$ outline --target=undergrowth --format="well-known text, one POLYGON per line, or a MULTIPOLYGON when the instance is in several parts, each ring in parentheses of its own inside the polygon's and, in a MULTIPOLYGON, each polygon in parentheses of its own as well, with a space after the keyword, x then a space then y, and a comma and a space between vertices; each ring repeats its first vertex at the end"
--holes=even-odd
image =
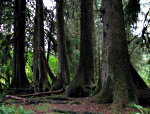
POLYGON ((131 102, 130 105, 130 107, 136 108, 139 112, 134 112, 131 114, 150 114, 150 109, 148 108, 146 108, 140 105, 138 105, 133 102, 131 102))
POLYGON ((11 106, 3 105, 3 103, 0 107, 0 114, 32 114, 33 112, 32 110, 28 110, 24 109, 21 105, 19 108, 15 108, 15 106, 11 106))

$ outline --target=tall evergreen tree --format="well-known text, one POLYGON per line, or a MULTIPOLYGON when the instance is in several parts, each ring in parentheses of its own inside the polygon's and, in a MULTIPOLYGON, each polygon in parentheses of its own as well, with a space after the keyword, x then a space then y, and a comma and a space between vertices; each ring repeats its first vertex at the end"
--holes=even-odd
POLYGON ((26 78, 25 67, 25 61, 24 57, 25 47, 25 20, 26 4, 26 0, 15 0, 14 17, 14 47, 13 64, 13 76, 11 86, 13 88, 17 88, 19 89, 27 87, 29 83, 27 77, 26 78))
POLYGON ((1 8, 0 13, 0 30, 1 28, 1 24, 3 23, 1 23, 2 11, 2 5, 3 1, 1 1, 0 4, 0 10, 1 8))
POLYGON ((70 80, 70 76, 69 72, 68 61, 67 52, 66 43, 66 39, 64 33, 64 13, 63 15, 64 11, 63 13, 64 5, 64 0, 56 0, 56 11, 57 27, 57 45, 58 55, 59 71, 59 75, 58 79, 53 85, 52 90, 61 89, 63 87, 64 87, 69 84, 70 80))
POLYGON ((68 96, 73 97, 83 96, 87 96, 89 92, 87 88, 85 87, 89 86, 88 87, 92 85, 94 82, 94 64, 93 47, 93 0, 81 0, 81 7, 80 5, 81 10, 80 27, 81 31, 80 36, 80 57, 79 64, 75 77, 71 83, 69 87, 67 92, 68 96))
POLYGON ((130 65, 128 51, 126 38, 125 33, 124 17, 123 12, 123 8, 122 1, 120 0, 102 0, 102 10, 101 8, 103 23, 103 41, 102 64, 101 75, 102 89, 98 95, 96 100, 99 102, 104 103, 112 102, 113 100, 113 105, 112 105, 115 110, 122 107, 126 105, 131 101, 133 101, 137 102, 136 88, 133 81, 130 69, 130 65))
POLYGON ((44 64, 42 60, 42 56, 40 54, 40 48, 42 48, 43 50, 43 52, 45 52, 44 50, 44 24, 43 20, 44 22, 43 11, 43 0, 36 0, 36 9, 35 20, 34 29, 33 46, 33 76, 34 88, 35 86, 34 90, 37 91, 46 91, 44 90, 49 89, 48 78, 47 80, 46 70, 44 64))

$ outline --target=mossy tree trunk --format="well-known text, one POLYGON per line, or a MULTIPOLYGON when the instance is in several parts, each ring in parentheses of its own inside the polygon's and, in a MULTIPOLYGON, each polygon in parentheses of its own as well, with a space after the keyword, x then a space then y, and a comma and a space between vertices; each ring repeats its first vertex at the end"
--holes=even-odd
POLYGON ((101 12, 102 10, 103 28, 103 35, 102 64, 101 76, 102 84, 102 88, 101 92, 97 95, 97 98, 98 102, 103 102, 108 103, 106 102, 114 101, 113 102, 112 106, 114 110, 117 110, 122 107, 126 105, 131 101, 133 101, 137 102, 137 91, 133 81, 130 69, 130 64, 128 52, 127 47, 127 43, 125 33, 123 9, 122 1, 120 0, 102 0, 102 7, 101 12), (109 96, 113 95, 112 96, 112 97, 109 96))
POLYGON ((49 85, 47 76, 46 71, 46 69, 43 62, 42 61, 42 55, 41 57, 39 50, 41 46, 43 50, 45 53, 44 48, 44 31, 43 14, 43 0, 36 0, 36 10, 35 19, 34 30, 33 47, 33 76, 34 90, 37 91, 47 91, 45 90, 49 89, 49 85))
POLYGON ((19 90, 25 88, 29 86, 29 84, 28 80, 26 76, 25 69, 25 61, 24 57, 25 47, 25 20, 26 4, 26 0, 15 0, 14 17, 14 44, 13 61, 13 76, 11 86, 11 88, 15 88, 16 90, 14 91, 17 91, 18 88, 19 90))
POLYGON ((63 12, 64 13, 63 11, 64 7, 63 9, 64 5, 64 0, 56 0, 56 11, 57 27, 57 44, 58 42, 57 46, 58 54, 59 72, 59 75, 57 81, 53 83, 52 90, 57 90, 65 87, 69 84, 70 80, 70 76, 69 72, 68 61, 67 53, 66 40, 64 32, 64 16, 63 12))
POLYGON ((67 90, 67 95, 71 97, 89 96, 87 95, 89 95, 89 91, 88 91, 90 86, 94 83, 94 64, 93 47, 93 0, 81 0, 81 12, 80 25, 81 29, 80 44, 80 57, 79 64, 75 77, 69 86, 67 90))

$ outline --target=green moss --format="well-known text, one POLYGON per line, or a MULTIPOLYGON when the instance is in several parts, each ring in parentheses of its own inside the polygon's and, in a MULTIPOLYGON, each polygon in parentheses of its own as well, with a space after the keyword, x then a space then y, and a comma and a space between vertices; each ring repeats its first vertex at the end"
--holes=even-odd
POLYGON ((84 81, 82 79, 78 80, 77 79, 76 77, 71 83, 67 89, 67 93, 66 91, 67 95, 67 96, 72 97, 81 97, 88 96, 87 90, 86 92, 82 86, 84 85, 84 81))
POLYGON ((94 97, 93 96, 92 102, 103 103, 112 103, 113 99, 113 95, 112 90, 113 92, 112 82, 109 76, 107 80, 107 81, 102 90, 94 97))
POLYGON ((49 107, 53 107, 49 104, 41 104, 43 105, 38 105, 37 108, 39 111, 45 111, 49 109, 49 107))

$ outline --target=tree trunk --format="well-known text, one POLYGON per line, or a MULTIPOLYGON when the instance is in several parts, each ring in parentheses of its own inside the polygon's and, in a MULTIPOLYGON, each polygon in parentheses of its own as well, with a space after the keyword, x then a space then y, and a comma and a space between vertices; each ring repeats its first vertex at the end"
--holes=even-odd
MULTIPOLYGON (((1 23, 2 17, 2 7, 3 1, 1 1, 0 4, 0 10, 1 8, 0 13, 0 29, 1 31, 1 27, 2 21, 1 23)), ((0 30, 0 34, 1 36, 1 32, 0 30)))
POLYGON ((93 47, 93 0, 82 0, 81 3, 81 17, 80 24, 81 28, 80 45, 80 57, 79 64, 75 77, 68 88, 67 93, 67 95, 71 97, 88 96, 90 91, 89 90, 89 89, 94 82, 94 64, 93 47))
MULTIPOLYGON (((0 10, 1 8, 0 13, 0 28, 1 31, 1 26, 2 22, 1 23, 2 17, 2 5, 3 1, 1 1, 0 4, 0 10)), ((2 92, 2 86, 0 81, 0 92, 2 92)), ((1 36, 2 38, 2 33, 0 30, 0 38, 1 36)))
POLYGON ((38 28, 37 21, 37 14, 36 12, 34 19, 34 29, 33 44, 33 79, 34 91, 36 92, 40 91, 39 88, 39 75, 38 62, 39 54, 38 49, 38 45, 37 30, 37 26, 38 28))
MULTIPOLYGON (((102 98, 107 94, 108 97, 112 94, 113 96, 113 104, 112 106, 115 112, 116 111, 126 105, 131 101, 133 101, 137 102, 137 91, 133 81, 130 69, 130 65, 127 47, 127 43, 125 33, 124 19, 123 12, 123 8, 122 1, 120 0, 102 0, 102 9, 103 29, 103 35, 102 64, 102 68, 101 75, 102 85, 103 89, 102 90, 99 94, 99 96, 103 95, 103 97, 100 97, 101 98, 100 100, 97 96, 99 102, 103 101, 104 99, 102 98), (103 90, 110 86, 113 88, 109 91, 103 90), (103 92, 106 92, 104 96, 104 94, 103 92)), ((110 100, 109 98, 105 98, 107 100, 104 102, 109 102, 110 100)))
MULTIPOLYGON (((100 28, 100 26, 98 27, 100 29, 100 31, 98 29, 97 32, 95 32, 95 34, 98 34, 97 32, 100 32, 99 35, 101 35, 101 36, 100 36, 96 38, 95 44, 96 45, 95 48, 96 48, 96 53, 94 54, 95 55, 95 62, 96 64, 95 64, 95 77, 97 82, 96 83, 97 85, 96 85, 96 89, 95 89, 94 94, 96 94, 99 93, 100 89, 102 88, 102 85, 101 85, 101 77, 100 77, 100 73, 101 73, 101 55, 102 55, 101 52, 102 49, 101 48, 103 47, 101 45, 102 44, 102 37, 101 37, 102 35, 101 34, 102 34, 102 30, 101 30, 102 27, 100 28)), ((96 35, 95 36, 96 37, 96 35)))
POLYGON ((33 74, 34 90, 37 91, 47 91, 45 90, 49 89, 49 85, 48 81, 45 67, 43 62, 42 61, 42 55, 41 57, 39 50, 41 46, 42 48, 44 53, 45 53, 44 48, 44 28, 43 17, 44 19, 43 14, 43 0, 36 0, 36 8, 35 21, 34 30, 33 47, 33 58, 34 56, 33 64, 34 62, 33 67, 33 74))
POLYGON ((53 84, 52 89, 53 90, 58 90, 62 88, 63 88, 69 84, 70 80, 69 70, 68 63, 67 52, 66 43, 66 39, 64 33, 64 14, 63 16, 64 11, 63 13, 64 0, 56 0, 56 11, 57 27, 57 41, 58 45, 57 43, 58 57, 59 69, 59 73, 58 80, 53 84))
POLYGON ((28 87, 29 85, 28 79, 27 79, 25 71, 25 62, 24 58, 25 46, 25 18, 26 4, 26 0, 15 0, 14 18, 14 47, 13 64, 13 76, 11 86, 11 88, 15 88, 20 89, 28 87))
POLYGON ((130 68, 132 75, 133 80, 138 90, 139 89, 143 89, 148 88, 148 87, 144 81, 140 76, 131 63, 130 64, 130 68))

